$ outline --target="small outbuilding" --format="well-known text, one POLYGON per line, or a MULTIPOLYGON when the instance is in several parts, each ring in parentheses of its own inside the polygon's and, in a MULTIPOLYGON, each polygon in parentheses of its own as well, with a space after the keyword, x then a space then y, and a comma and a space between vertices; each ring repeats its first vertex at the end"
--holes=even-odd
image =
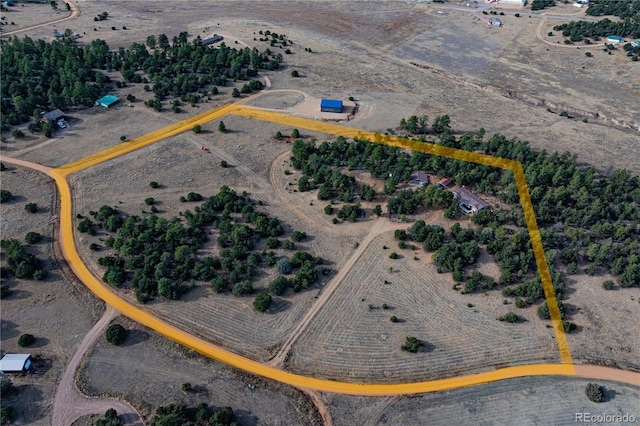
POLYGON ((640 40, 635 40, 637 41, 634 41, 630 44, 634 47, 640 47, 640 40))
POLYGON ((459 188, 453 191, 454 198, 458 199, 459 203, 459 207, 462 212, 466 214, 472 214, 490 207, 489 204, 473 193, 465 188, 459 188))
POLYGON ((502 25, 502 21, 498 18, 490 18, 488 22, 490 26, 494 26, 501 27, 502 25))
POLYGON ((28 371, 31 366, 31 354, 6 354, 0 361, 0 371, 3 373, 16 373, 28 371))
POLYGON ((442 190, 443 190, 450 186, 452 182, 450 179, 445 177, 441 179, 436 182, 436 187, 437 187, 442 190))
POLYGON ((341 100, 322 99, 321 102, 320 106, 321 112, 340 113, 342 112, 343 106, 343 101, 341 100))
POLYGON ((613 35, 609 35, 607 38, 607 42, 615 45, 624 42, 624 40, 622 37, 613 35))
POLYGON ((120 100, 115 95, 109 94, 97 100, 95 104, 104 107, 108 108, 109 107, 120 100))
POLYGON ((225 39, 223 38, 225 37, 215 34, 211 37, 200 40, 199 44, 205 46, 209 45, 214 44, 225 39))
POLYGON ((55 110, 49 112, 42 115, 42 121, 45 122, 50 122, 55 123, 59 120, 64 118, 66 115, 64 112, 59 109, 55 109, 55 110))
POLYGON ((429 176, 423 171, 416 171, 412 173, 409 181, 409 185, 414 186, 421 186, 428 185, 429 183, 429 176))

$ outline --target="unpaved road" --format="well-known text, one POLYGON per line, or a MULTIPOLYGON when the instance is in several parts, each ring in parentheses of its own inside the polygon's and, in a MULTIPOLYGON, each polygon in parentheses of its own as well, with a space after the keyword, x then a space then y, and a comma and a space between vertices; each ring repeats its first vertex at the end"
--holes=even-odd
POLYGON ((285 360, 293 344, 298 338, 318 312, 322 308, 350 270, 365 251, 367 247, 373 240, 377 236, 388 231, 399 229, 406 228, 406 223, 400 223, 392 222, 380 216, 374 223, 369 232, 359 244, 352 255, 334 277, 326 284, 317 300, 300 321, 294 329, 274 358, 267 364, 273 366, 281 366, 285 360))
POLYGON ((102 414, 111 408, 115 409, 120 419, 126 425, 142 425, 139 415, 133 407, 127 403, 116 399, 104 399, 90 398, 80 395, 75 386, 75 374, 85 354, 94 344, 118 313, 113 307, 107 305, 105 312, 101 318, 85 336, 74 354, 61 378, 54 400, 52 425, 57 426, 70 425, 81 416, 93 414, 102 414))
POLYGON ((71 15, 67 16, 67 17, 35 25, 20 29, 0 34, 0 37, 5 37, 9 36, 26 31, 66 21, 74 18, 80 15, 80 10, 75 4, 70 1, 64 1, 65 3, 70 5, 71 11, 71 15))

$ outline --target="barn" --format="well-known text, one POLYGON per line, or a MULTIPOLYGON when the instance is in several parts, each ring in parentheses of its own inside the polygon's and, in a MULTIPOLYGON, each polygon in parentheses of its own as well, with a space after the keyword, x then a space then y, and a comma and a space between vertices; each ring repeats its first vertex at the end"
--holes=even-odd
POLYGON ((109 94, 101 98, 96 101, 95 104, 104 107, 108 108, 109 107, 120 100, 115 95, 109 94))
POLYGON ((10 373, 23 372, 28 370, 31 366, 31 354, 6 354, 0 361, 0 371, 3 373, 10 373))
POLYGON ((343 104, 342 100, 341 100, 322 99, 321 102, 320 106, 321 112, 341 113, 343 108, 343 104))
POLYGON ((205 46, 209 45, 214 44, 224 39, 223 36, 222 36, 215 34, 211 37, 200 40, 199 44, 205 46))
POLYGON ((55 123, 59 120, 65 117, 66 115, 64 112, 59 109, 54 110, 46 113, 42 115, 42 121, 45 122, 50 122, 55 123))

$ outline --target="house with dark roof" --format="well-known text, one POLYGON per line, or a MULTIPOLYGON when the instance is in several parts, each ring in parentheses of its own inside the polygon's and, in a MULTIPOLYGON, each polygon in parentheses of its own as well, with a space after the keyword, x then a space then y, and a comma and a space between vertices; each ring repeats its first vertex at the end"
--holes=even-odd
POLYGON ((451 185, 452 181, 448 178, 444 177, 446 178, 442 178, 436 182, 436 186, 440 189, 444 190, 445 189, 449 186, 451 185))
POLYGON ((55 110, 49 112, 42 115, 42 121, 45 122, 50 122, 55 123, 60 119, 65 117, 66 115, 64 112, 59 109, 55 109, 55 110))
POLYGON ((3 373, 17 373, 27 371, 31 366, 31 354, 6 354, 0 361, 0 371, 3 373))
POLYGON ((321 102, 320 106, 321 112, 341 113, 343 108, 343 101, 341 100, 322 99, 321 102))
POLYGON ((223 38, 225 37, 215 34, 211 37, 200 40, 199 44, 205 46, 209 45, 214 44, 225 39, 223 38))
POLYGON ((421 186, 428 185, 429 183, 429 176, 423 171, 416 171, 412 173, 409 181, 409 185, 414 186, 421 186))
POLYGON ((482 210, 490 208, 489 204, 473 193, 465 188, 459 188, 453 191, 454 196, 459 202, 459 207, 462 212, 466 214, 472 214, 482 210))

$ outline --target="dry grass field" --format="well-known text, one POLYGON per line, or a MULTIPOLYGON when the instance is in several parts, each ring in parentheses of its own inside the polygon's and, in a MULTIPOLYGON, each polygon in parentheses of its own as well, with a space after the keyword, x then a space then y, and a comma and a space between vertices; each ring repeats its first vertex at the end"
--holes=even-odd
MULTIPOLYGON (((44 23, 64 18, 72 14, 66 8, 62 2, 58 2, 59 10, 54 10, 49 3, 39 3, 16 2, 16 6, 8 7, 6 11, 0 12, 0 15, 7 24, 2 26, 2 33, 9 32, 44 23)), ((47 34, 47 39, 53 39, 53 32, 57 30, 62 33, 66 27, 64 22, 57 25, 53 24, 42 27, 47 34)))
POLYGON ((538 362, 558 362, 558 354, 552 334, 536 316, 534 309, 519 310, 518 314, 527 319, 524 323, 510 324, 497 321, 497 317, 515 309, 513 305, 503 305, 503 297, 496 291, 487 294, 463 295, 451 289, 453 282, 449 274, 438 274, 429 257, 421 251, 398 250, 392 234, 386 233, 375 239, 292 348, 287 367, 297 373, 338 380, 396 383, 434 379, 491 370, 497 367, 538 362), (413 336, 427 343, 417 354, 404 352, 400 348, 407 336, 413 336), (394 250, 403 257, 394 261, 387 256, 394 250), (391 315, 398 317, 397 324, 390 321, 391 315))
POLYGON ((14 201, 0 204, 0 233, 3 239, 16 238, 24 244, 24 236, 31 231, 40 232, 45 238, 29 251, 44 261, 50 276, 44 281, 18 280, 13 277, 2 276, 2 282, 11 288, 11 294, 0 301, 1 324, 0 334, 2 353, 31 353, 35 360, 33 374, 10 377, 19 390, 18 395, 2 399, 15 407, 16 416, 24 424, 50 426, 53 401, 59 379, 75 349, 94 322, 101 314, 103 308, 81 285, 68 280, 69 272, 63 273, 54 259, 52 251, 53 226, 49 222, 54 207, 54 187, 51 181, 37 172, 8 165, 7 170, 0 172, 1 187, 10 191, 17 197, 14 201), (36 339, 34 345, 28 348, 20 348, 17 343, 19 336, 26 333, 34 335, 36 339), (41 210, 35 214, 28 213, 23 209, 27 202, 37 203, 41 210))
POLYGON ((612 382, 597 382, 606 388, 607 403, 595 404, 589 401, 584 394, 584 388, 589 381, 575 378, 545 377, 530 377, 490 383, 485 385, 427 394, 403 397, 374 398, 324 394, 325 401, 331 405, 334 424, 338 426, 358 424, 363 425, 410 425, 420 424, 443 425, 450 424, 453 417, 458 424, 502 425, 507 424, 530 425, 570 425, 576 423, 575 413, 608 414, 631 414, 638 418, 639 413, 637 403, 640 398, 640 388, 612 382))
POLYGON ((190 351, 120 316, 115 322, 123 325, 130 332, 127 339, 119 348, 110 344, 102 337, 87 356, 78 376, 78 386, 88 395, 97 396, 108 395, 121 397, 132 403, 148 422, 154 413, 157 406, 173 403, 182 403, 192 407, 204 402, 213 407, 231 406, 238 417, 239 424, 298 425, 320 425, 317 411, 304 394, 290 387, 243 373, 190 351), (182 393, 181 385, 188 381, 196 392, 182 393), (250 384, 256 385, 254 389, 248 388, 250 384))
POLYGON ((575 322, 579 327, 577 332, 568 334, 568 341, 571 348, 574 361, 578 363, 590 363, 616 366, 620 368, 640 371, 640 363, 638 359, 640 352, 640 336, 634 332, 633 324, 637 324, 640 319, 639 309, 640 295, 637 289, 615 286, 613 290, 604 290, 602 283, 612 277, 600 276, 576 275, 568 279, 570 289, 567 293, 567 298, 563 303, 574 312, 571 317, 571 321, 575 322))
MULTIPOLYGON (((139 215, 149 207, 144 204, 144 198, 154 197, 161 216, 170 218, 187 209, 193 209, 198 203, 180 203, 179 197, 193 191, 209 196, 217 192, 222 185, 229 185, 239 193, 246 190, 250 197, 266 202, 263 210, 282 219, 289 232, 295 229, 307 232, 312 238, 296 246, 329 260, 329 267, 338 269, 352 248, 353 243, 365 234, 368 226, 366 221, 355 226, 348 225, 334 226, 322 211, 323 205, 310 205, 315 198, 315 193, 286 192, 289 177, 283 173, 290 144, 276 141, 271 138, 280 128, 270 124, 230 116, 222 118, 230 132, 223 134, 217 132, 217 121, 204 126, 201 134, 183 134, 84 171, 70 177, 74 195, 75 212, 85 215, 106 203, 127 213, 139 215), (282 160, 274 165, 274 176, 284 198, 280 198, 270 183, 270 163, 277 157, 282 160), (327 230, 321 222, 310 228, 308 217, 321 217, 331 229, 327 230), (222 157, 233 167, 223 168, 219 166, 222 157), (151 189, 148 184, 152 180, 159 182, 160 188, 151 189), (199 148, 204 145, 211 151, 205 153, 199 148)), ((254 311, 252 305, 253 299, 213 294, 206 283, 202 283, 179 301, 154 302, 148 306, 154 312, 174 324, 254 359, 267 360, 312 303, 317 289, 297 294, 288 293, 277 300, 271 314, 261 314, 254 311)), ((105 255, 106 251, 93 252, 88 249, 91 242, 103 243, 104 235, 92 237, 76 232, 80 252, 87 263, 101 276, 103 272, 96 260, 105 255)), ((201 251, 200 256, 215 254, 216 244, 212 239, 201 251)), ((274 276, 263 275, 254 287, 262 290, 274 276)))

